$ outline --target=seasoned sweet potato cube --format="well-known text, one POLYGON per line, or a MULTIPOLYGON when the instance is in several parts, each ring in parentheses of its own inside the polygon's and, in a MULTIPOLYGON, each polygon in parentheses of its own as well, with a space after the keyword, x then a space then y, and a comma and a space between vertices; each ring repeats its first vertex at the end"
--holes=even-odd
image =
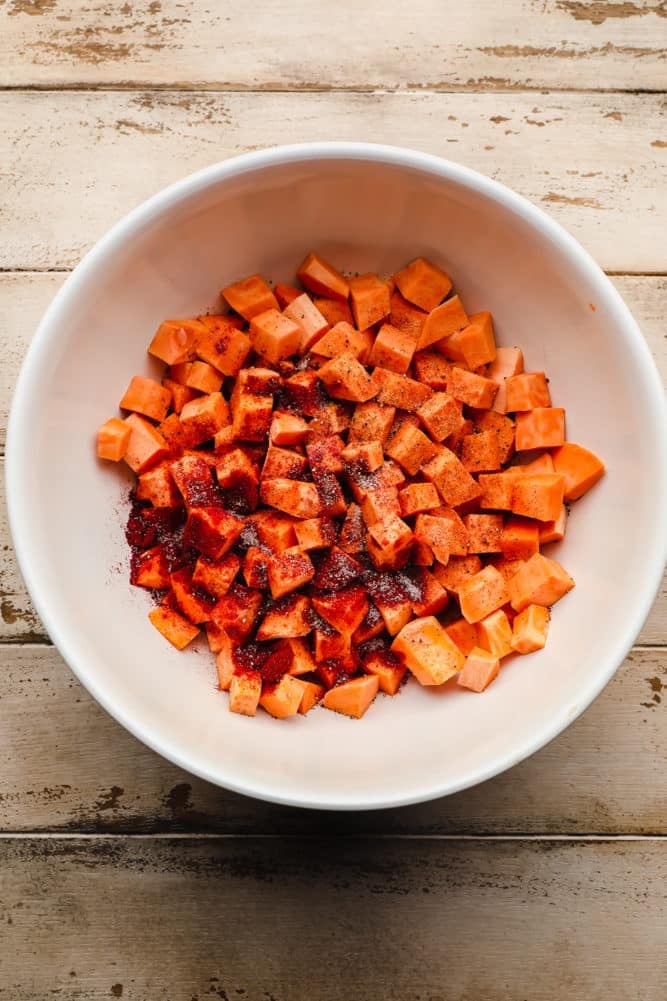
POLYGON ((277 599, 302 587, 314 578, 315 570, 311 560, 305 552, 297 546, 273 555, 270 559, 267 573, 269 588, 273 598, 277 599))
POLYGON ((174 599, 178 608, 189 621, 196 625, 209 621, 215 604, 214 600, 208 598, 198 591, 193 582, 193 570, 189 567, 185 567, 169 575, 174 599))
POLYGON ((492 405, 493 401, 498 390, 498 384, 485 377, 456 366, 451 366, 447 378, 447 390, 450 395, 471 407, 479 409, 489 409, 492 405))
POLYGON ((448 337, 439 347, 445 355, 455 361, 464 363, 471 370, 476 369, 483 365, 493 362, 496 356, 496 347, 491 312, 486 311, 470 315, 468 325, 448 337))
POLYGON ((477 645, 477 629, 475 624, 468 623, 463 617, 445 626, 445 630, 450 638, 466 657, 477 645))
POLYGON ((469 552, 470 541, 466 527, 460 515, 452 508, 443 504, 438 509, 434 509, 429 513, 433 516, 438 518, 444 522, 446 527, 448 545, 451 556, 466 556, 469 552))
POLYGON ((252 349, 249 337, 235 326, 233 316, 211 315, 198 318, 207 331, 197 334, 195 341, 195 349, 198 358, 207 363, 226 376, 235 377, 245 363, 252 349))
POLYGON ((379 689, 386 694, 393 696, 398 692, 407 669, 400 661, 397 656, 389 650, 370 652, 362 661, 363 670, 368 674, 375 675, 378 679, 379 689))
POLYGON ((333 434, 312 439, 306 446, 306 452, 311 471, 315 474, 324 471, 337 474, 342 472, 344 468, 342 453, 344 444, 340 436, 333 434))
POLYGON ((132 557, 130 579, 131 584, 153 590, 165 589, 170 587, 170 579, 168 566, 162 545, 158 545, 138 553, 132 557))
POLYGON ((423 384, 427 385, 434 390, 446 390, 448 377, 451 365, 442 355, 431 351, 418 351, 413 358, 413 367, 416 378, 423 384))
POLYGON ((214 506, 220 495, 213 481, 212 470, 208 463, 199 455, 187 454, 169 464, 169 471, 187 507, 214 506))
POLYGON ((416 539, 421 543, 429 547, 438 563, 446 565, 450 557, 449 541, 450 535, 449 523, 441 518, 426 514, 419 514, 416 519, 414 533, 416 539))
POLYGON ((227 402, 219 391, 195 399, 185 404, 181 410, 180 419, 181 425, 186 433, 191 446, 197 445, 213 437, 222 428, 230 423, 230 411, 227 402))
POLYGON ((376 396, 378 389, 376 382, 351 352, 345 352, 323 365, 317 372, 317 376, 325 385, 330 396, 355 402, 364 402, 376 396))
POLYGON ((162 379, 162 386, 169 391, 171 395, 171 407, 175 414, 180 414, 184 405, 197 397, 199 392, 180 384, 166 377, 162 379))
POLYGON ((171 380, 177 384, 185 387, 192 365, 192 361, 187 361, 187 362, 171 365, 168 370, 171 380))
POLYGON ((308 423, 302 418, 286 411, 273 411, 269 432, 269 438, 272 444, 279 446, 291 446, 301 443, 307 438, 309 431, 308 423))
POLYGON ((330 518, 322 517, 320 518, 306 519, 295 523, 294 529, 299 547, 305 551, 327 548, 335 544, 336 540, 336 525, 330 518))
POLYGON ((261 395, 242 388, 240 383, 237 379, 230 401, 231 414, 234 437, 239 440, 253 442, 261 442, 265 440, 268 434, 272 416, 273 406, 273 397, 267 394, 261 395))
POLYGON ((426 616, 407 623, 393 641, 391 649, 403 662, 422 685, 429 686, 442 684, 461 670, 464 664, 465 657, 448 635, 435 617, 426 616))
POLYGON ((275 365, 282 359, 287 358, 298 350, 302 335, 302 329, 285 313, 273 308, 254 316, 250 323, 249 337, 254 350, 275 365))
POLYGON ((499 659, 506 656, 511 652, 512 626, 505 611, 500 607, 480 621, 476 623, 478 645, 499 659))
POLYGON ((286 674, 276 683, 264 687, 260 698, 259 703, 273 718, 284 719, 296 715, 299 709, 303 695, 303 689, 299 679, 286 674))
POLYGON ((217 626, 225 631, 232 640, 241 643, 247 640, 254 627, 256 619, 263 602, 262 591, 246 588, 239 584, 234 584, 228 593, 221 598, 214 606, 209 616, 217 626))
POLYGON ((181 423, 179 416, 173 411, 158 427, 157 429, 165 441, 169 453, 173 456, 180 454, 185 449, 191 449, 193 445, 188 432, 186 432, 181 423))
POLYGON ((243 558, 242 571, 245 582, 248 587, 254 589, 268 589, 268 568, 270 559, 272 554, 267 548, 256 546, 249 546, 243 558))
POLYGON ((379 441, 382 446, 386 441, 394 421, 396 407, 383 405, 371 400, 370 402, 362 403, 356 405, 349 427, 348 444, 360 442, 379 441))
POLYGON ((195 351, 194 347, 197 334, 201 332, 202 326, 196 319, 165 321, 160 325, 149 346, 148 353, 171 366, 189 361, 194 357, 195 351))
POLYGON ((97 454, 99 458, 105 459, 117 462, 124 458, 125 452, 133 429, 119 418, 114 417, 106 421, 99 429, 97 439, 97 454))
POLYGON ((321 297, 315 297, 313 301, 319 311, 327 321, 330 326, 342 321, 353 324, 353 317, 347 301, 330 299, 321 297))
POLYGON ((360 625, 367 613, 369 605, 364 588, 359 586, 352 586, 328 595, 314 596, 312 600, 313 607, 321 617, 343 635, 352 635, 360 625))
POLYGON ((506 379, 523 372, 523 356, 521 350, 515 347, 498 347, 496 351, 496 357, 487 367, 486 376, 498 384, 498 390, 493 403, 493 410, 502 414, 508 412, 507 402, 506 379))
POLYGON ((523 372, 509 377, 505 380, 506 400, 507 412, 529 411, 537 407, 546 408, 551 406, 551 401, 547 378, 544 372, 535 372, 527 373, 523 372))
POLYGON ((311 252, 306 257, 297 270, 297 276, 302 285, 315 295, 330 299, 338 299, 346 301, 349 294, 349 284, 334 267, 317 254, 311 252))
POLYGON ((407 301, 397 290, 390 295, 390 310, 389 321, 391 325, 405 334, 409 335, 414 342, 418 342, 423 322, 428 312, 407 301))
POLYGON ((273 292, 278 302, 279 307, 283 310, 291 303, 303 295, 301 289, 288 284, 279 283, 274 286, 273 292))
POLYGON ((528 412, 516 414, 516 449, 519 451, 562 446, 565 441, 565 412, 563 408, 553 407, 535 408, 528 412))
POLYGON ((411 602, 413 613, 418 616, 436 615, 444 609, 448 602, 448 593, 428 569, 421 567, 410 569, 400 576, 407 579, 406 588, 407 594, 411 602))
MULTIPOLYGON (((354 669, 356 665, 352 652, 350 634, 342 634, 327 624, 326 628, 315 628, 313 635, 313 655, 317 666, 333 661, 339 662, 339 668, 345 671, 354 669)), ((329 682, 325 673, 320 675, 329 688, 329 682)))
POLYGON ((194 585, 216 598, 220 598, 228 592, 241 567, 241 559, 233 553, 228 553, 219 560, 212 560, 204 556, 199 557, 194 568, 192 579, 194 585))
POLYGON ((261 641, 302 637, 309 634, 312 628, 309 618, 310 599, 304 595, 289 594, 275 602, 265 615, 257 631, 256 640, 261 641))
POLYGON ((305 519, 318 517, 322 512, 323 506, 316 485, 311 483, 282 478, 262 480, 260 491, 260 497, 263 503, 296 517, 305 519))
POLYGON ((309 425, 309 440, 316 437, 343 433, 350 425, 350 415, 349 406, 344 403, 330 402, 318 407, 309 425))
POLYGON ((132 377, 129 385, 119 404, 120 409, 129 410, 160 422, 166 417, 171 401, 171 392, 155 380, 144 376, 137 375, 132 377))
MULTIPOLYGON (((291 651, 292 655, 292 662, 288 672, 290 675, 297 676, 314 672, 316 669, 316 665, 309 647, 308 641, 301 638, 288 638, 284 641, 291 651)), ((292 600, 297 596, 291 596, 282 600, 287 601, 292 600)))
POLYGON ((329 328, 329 323, 307 294, 303 293, 284 307, 284 315, 299 327, 301 333, 298 352, 304 354, 312 349, 329 328))
POLYGON ((541 523, 539 526, 539 542, 540 546, 553 542, 561 541, 565 535, 566 526, 568 514, 565 505, 562 505, 558 515, 554 520, 541 523))
POLYGON ((327 400, 315 371, 301 371, 290 375, 284 382, 284 390, 291 406, 300 413, 308 417, 313 417, 327 400))
POLYGON ((480 489, 477 483, 452 451, 443 447, 436 456, 424 465, 421 470, 426 479, 434 483, 444 501, 452 506, 457 506, 479 497, 480 489))
POLYGON ((362 364, 366 364, 373 344, 373 336, 372 331, 360 331, 346 321, 340 321, 321 337, 313 347, 314 354, 327 358, 334 358, 346 352, 354 355, 362 364))
POLYGON ((369 603, 369 608, 362 622, 352 635, 352 644, 355 649, 361 644, 382 634, 385 629, 384 621, 380 612, 376 605, 369 603))
POLYGON ((495 678, 499 674, 500 662, 498 657, 478 647, 474 647, 467 656, 465 663, 457 679, 457 684, 476 692, 482 692, 495 678))
POLYGON ((390 324, 386 323, 381 326, 369 356, 368 363, 373 366, 379 366, 385 369, 401 374, 405 374, 409 368, 416 345, 416 339, 409 333, 398 329, 390 324))
POLYGON ((511 510, 513 488, 515 480, 517 474, 513 471, 506 471, 499 473, 481 474, 478 479, 478 483, 481 493, 479 500, 479 506, 484 509, 505 510, 511 510))
POLYGON ((458 587, 458 596, 462 613, 468 622, 475 623, 480 621, 492 612, 506 604, 509 600, 508 586, 503 577, 495 567, 487 566, 482 570, 460 583, 458 587))
POLYGON ((379 322, 389 315, 390 309, 390 291, 386 283, 371 273, 349 279, 350 297, 350 303, 355 323, 359 330, 364 330, 379 322))
POLYGON ((126 444, 123 459, 137 475, 141 474, 167 456, 168 452, 167 443, 159 431, 145 419, 137 414, 132 413, 124 421, 125 425, 130 428, 130 437, 126 444))
POLYGON ((605 469, 604 465, 595 454, 579 445, 571 442, 566 442, 553 452, 553 463, 555 471, 564 476, 564 497, 566 501, 573 501, 579 498, 596 483, 604 475, 605 469))
POLYGON ((400 516, 401 512, 398 491, 395 487, 382 487, 367 491, 361 501, 361 512, 365 525, 369 527, 384 520, 389 516, 400 516))
POLYGON ((421 431, 417 428, 404 423, 385 446, 385 452, 399 464, 409 475, 413 476, 437 453, 438 447, 421 431))
POLYGON ((512 492, 512 511, 516 514, 535 519, 542 522, 554 521, 558 518, 563 506, 564 484, 564 479, 558 472, 516 476, 512 492))
POLYGON ((408 560, 411 546, 413 539, 413 534, 408 525, 399 517, 393 514, 388 514, 382 522, 377 522, 368 528, 366 543, 369 554, 375 566, 380 569, 394 569, 403 566, 408 560))
POLYGON ((270 287, 260 275, 253 275, 222 289, 221 294, 231 308, 241 315, 244 319, 249 321, 259 314, 268 310, 278 308, 278 303, 270 287))
POLYGON ((481 558, 475 554, 466 556, 451 556, 447 565, 436 565, 433 569, 433 573, 436 578, 448 592, 457 596, 461 584, 479 572, 482 568, 481 558))
POLYGON ((508 583, 524 564, 527 561, 521 558, 507 557, 504 555, 499 558, 494 558, 493 565, 508 583))
POLYGON ((513 651, 522 654, 527 654, 543 648, 546 642, 550 618, 550 612, 548 608, 534 604, 527 606, 515 616, 512 626, 512 632, 511 647, 513 651))
POLYGON ((223 381, 223 375, 216 368, 204 361, 198 360, 191 364, 186 381, 186 387, 205 394, 218 393, 221 389, 223 381))
POLYGON ((358 677, 337 686, 326 692, 322 701, 324 707, 337 712, 357 719, 362 717, 368 709, 377 693, 379 685, 379 680, 377 676, 371 674, 365 677, 358 677))
POLYGON ((427 398, 417 411, 418 417, 428 433, 435 441, 441 442, 461 427, 463 420, 460 404, 455 401, 449 394, 442 392, 435 392, 427 398))
POLYGON ((365 528, 363 519, 360 507, 356 504, 350 503, 343 523, 339 534, 338 545, 344 552, 353 555, 363 552, 365 548, 364 540, 365 528))
POLYGON ((448 275, 443 271, 424 258, 417 258, 395 274, 394 278, 396 285, 404 299, 428 312, 434 309, 442 301, 452 288, 452 282, 448 275))
POLYGON ((149 612, 148 617, 155 628, 178 650, 182 650, 199 635, 201 630, 168 604, 163 603, 149 612))
POLYGON ((421 351, 430 346, 442 341, 469 324, 469 318, 458 295, 454 295, 440 305, 433 308, 428 314, 423 323, 417 349, 421 351))
POLYGON ((226 633, 212 622, 209 621, 204 625, 209 649, 212 653, 217 654, 224 648, 225 644, 230 642, 226 633))
POLYGON ((245 451, 240 448, 236 448, 216 459, 215 469, 218 483, 224 491, 228 503, 233 505, 235 510, 246 512, 254 511, 258 503, 258 490, 259 478, 255 466, 245 451))
POLYGON ((372 472, 381 467, 384 461, 383 444, 378 440, 350 444, 342 450, 341 455, 344 462, 348 467, 352 467, 359 471, 361 475, 372 472))
POLYGON ((255 526, 258 538, 262 544, 274 552, 281 552, 297 544, 294 528, 296 523, 296 519, 286 514, 268 510, 261 510, 252 515, 250 519, 255 526))
POLYGON ((550 607, 574 587, 574 581, 558 562, 536 553, 524 564, 510 580, 507 585, 510 602, 515 611, 520 612, 529 605, 533 604, 550 607))
POLYGON ((407 377, 377 366, 374 370, 373 377, 377 392, 377 402, 392 407, 408 411, 417 411, 430 396, 432 391, 430 387, 407 377))
POLYGON ((299 479, 305 476, 309 469, 308 459, 299 453, 290 449, 269 445, 261 474, 263 480, 279 478, 290 479, 299 479))
POLYGON ((323 697, 326 690, 323 686, 313 682, 302 679, 297 679, 302 689, 302 696, 298 711, 299 714, 306 715, 323 697))
POLYGON ((470 513, 462 518, 468 537, 468 548, 470 553, 485 554, 502 552, 501 540, 504 524, 503 516, 498 514, 480 514, 470 513))
POLYGON ((434 484, 428 483, 412 482, 402 488, 398 494, 401 516, 406 517, 431 510, 440 506, 440 499, 434 484))
POLYGON ((407 581, 403 581, 400 576, 392 573, 379 573, 368 577, 367 584, 369 593, 384 622, 386 628, 390 635, 396 635, 412 617, 412 604, 406 590, 407 581))
POLYGON ((474 421, 475 430, 484 431, 493 431, 497 437, 499 453, 501 463, 506 463, 514 452, 515 434, 515 426, 513 421, 509 418, 492 410, 484 410, 475 414, 474 421))
POLYGON ((157 508, 165 508, 180 507, 182 503, 181 495, 177 488, 169 468, 169 463, 165 461, 152 468, 138 477, 136 492, 136 499, 150 501, 157 508))
POLYGON ((497 433, 492 430, 480 430, 463 437, 461 448, 461 463, 468 472, 489 472, 500 470, 501 464, 500 450, 497 433))
POLYGON ((244 522, 231 513, 220 507, 198 507, 190 509, 186 523, 184 538, 188 544, 210 559, 215 560, 221 559, 234 544, 243 530, 244 522))
POLYGON ((231 712, 249 716, 255 716, 262 691, 262 682, 259 673, 244 672, 239 674, 235 673, 231 679, 229 691, 229 708, 231 712))
MULTIPOLYGON (((220 647, 217 653, 216 660, 216 668, 218 680, 218 686, 221 691, 229 691, 232 678, 235 675, 236 667, 234 656, 235 648, 231 639, 223 629, 219 630, 220 642, 220 647)), ((207 631, 210 625, 207 624, 207 631)))

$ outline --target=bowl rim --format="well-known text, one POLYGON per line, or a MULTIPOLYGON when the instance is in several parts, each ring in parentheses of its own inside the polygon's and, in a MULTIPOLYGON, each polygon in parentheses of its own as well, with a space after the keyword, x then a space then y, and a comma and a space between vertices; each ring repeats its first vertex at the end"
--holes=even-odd
POLYGON ((370 161, 409 169, 454 182, 493 200, 533 226, 581 269, 611 307, 641 370, 648 401, 653 414, 660 455, 656 456, 656 492, 663 509, 667 511, 667 406, 660 376, 643 336, 622 297, 592 257, 563 226, 530 201, 499 182, 456 162, 407 148, 382 144, 337 141, 300 143, 265 148, 214 163, 167 186, 125 215, 88 251, 63 284, 45 312, 23 360, 11 403, 6 442, 6 496, 10 533, 20 569, 32 602, 55 647, 85 688, 105 710, 140 741, 177 766, 205 780, 238 793, 274 803, 302 808, 352 811, 398 807, 427 801, 467 789, 499 774, 535 753, 556 737, 590 705, 613 676, 631 648, 645 620, 658 589, 667 559, 667 517, 656 528, 655 546, 648 556, 641 588, 634 590, 632 608, 619 638, 617 652, 600 661, 572 707, 562 711, 512 752, 452 781, 430 780, 409 793, 379 795, 358 800, 338 796, 322 798, 290 795, 256 781, 243 780, 222 766, 215 772, 196 763, 185 750, 155 734, 107 697, 50 610, 49 598, 32 568, 30 532, 21 516, 27 494, 22 468, 33 387, 40 379, 40 352, 53 337, 61 310, 101 263, 137 232, 162 213, 206 189, 243 174, 292 163, 325 160, 370 161))

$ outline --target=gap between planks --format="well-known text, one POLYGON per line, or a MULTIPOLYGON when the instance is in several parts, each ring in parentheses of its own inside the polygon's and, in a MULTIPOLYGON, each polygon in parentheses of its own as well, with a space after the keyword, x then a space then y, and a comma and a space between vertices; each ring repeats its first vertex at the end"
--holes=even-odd
MULTIPOLYGON (((118 832, 114 833, 38 831, 9 832, 0 830, 0 841, 30 841, 34 840, 111 842, 192 841, 238 841, 246 843, 252 841, 303 841, 320 842, 336 836, 323 834, 279 833, 155 832, 118 832)), ((619 833, 614 835, 590 833, 583 834, 567 833, 554 834, 549 832, 500 834, 420 834, 368 833, 361 831, 350 836, 349 840, 362 841, 476 842, 545 842, 575 844, 580 843, 617 843, 622 842, 667 843, 667 834, 641 834, 619 833)))
POLYGON ((97 84, 75 81, 59 84, 0 84, 0 93, 60 93, 126 93, 138 92, 221 95, 278 94, 340 94, 413 96, 417 94, 510 94, 515 96, 523 92, 533 94, 582 94, 640 96, 659 96, 667 93, 667 88, 577 87, 533 85, 517 82, 516 86, 504 80, 495 85, 491 81, 482 86, 449 83, 442 86, 431 84, 415 84, 411 86, 333 85, 310 82, 280 86, 273 84, 245 86, 238 83, 200 83, 171 81, 163 85, 146 82, 136 79, 127 83, 97 84))

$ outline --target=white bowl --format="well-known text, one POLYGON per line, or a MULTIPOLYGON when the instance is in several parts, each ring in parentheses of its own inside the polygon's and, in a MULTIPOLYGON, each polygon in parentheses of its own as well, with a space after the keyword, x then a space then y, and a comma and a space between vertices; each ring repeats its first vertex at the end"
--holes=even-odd
POLYGON ((20 566, 39 616, 60 652, 89 691, 128 730, 170 760, 207 780, 252 796, 300 806, 343 809, 387 807, 435 798, 488 779, 533 753, 574 721, 608 682, 641 628, 658 586, 667 548, 667 426, 662 388, 642 335, 613 286, 583 249, 547 215, 504 187, 459 165, 412 151, 364 144, 326 143, 270 149, 226 161, 180 181, 136 209, 95 246, 65 284, 46 313, 24 362, 14 398, 7 445, 7 489, 11 528, 20 566), (94 432, 111 413, 132 374, 154 371, 145 346, 161 319, 204 311, 222 285, 257 270, 275 281, 292 279, 295 267, 311 247, 349 270, 391 272, 415 255, 427 255, 452 274, 468 310, 492 309, 500 343, 521 345, 529 368, 547 370, 555 403, 566 407, 568 437, 589 447, 605 459, 609 471, 600 484, 573 507, 566 540, 555 552, 578 585, 555 609, 546 650, 510 662, 483 696, 456 689, 427 690, 412 681, 395 699, 380 697, 362 722, 322 710, 282 723, 262 713, 250 720, 227 712, 227 699, 216 690, 214 660, 205 647, 177 654, 148 623, 149 596, 129 586, 123 528, 128 477, 94 459, 94 432))

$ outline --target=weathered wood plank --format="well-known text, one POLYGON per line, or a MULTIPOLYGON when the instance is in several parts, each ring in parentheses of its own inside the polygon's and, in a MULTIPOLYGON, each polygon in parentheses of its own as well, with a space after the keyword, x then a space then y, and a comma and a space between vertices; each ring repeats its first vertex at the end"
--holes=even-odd
POLYGON ((129 735, 93 702, 51 647, 4 647, 0 687, 3 723, 0 732, 0 829, 13 832, 34 830, 132 832, 157 831, 213 831, 225 833, 296 833, 349 835, 357 832, 426 834, 439 833, 667 833, 667 728, 665 722, 667 683, 667 649, 635 650, 594 705, 555 742, 511 771, 479 787, 436 802, 398 810, 353 815, 306 812, 264 804, 213 787, 168 764, 129 735))
POLYGON ((287 89, 451 87, 504 88, 659 89, 664 86, 664 49, 660 46, 664 5, 658 1, 581 3, 568 0, 510 0, 502 4, 484 0, 470 7, 451 2, 420 0, 406 7, 396 6, 388 18, 386 6, 375 0, 354 7, 353 31, 348 16, 334 16, 325 0, 314 0, 306 6, 296 0, 270 0, 253 9, 251 30, 244 0, 206 4, 199 0, 117 4, 104 0, 8 0, 0 10, 0 84, 7 86, 160 86, 287 89), (289 40, 289 44, 277 45, 277 37, 289 40))
POLYGON ((511 842, 374 841, 332 838, 321 840, 7 840, 0 843, 3 883, 0 996, 35 1001, 58 994, 72 998, 189 1001, 206 998, 290 1001, 310 999, 416 1001, 421 998, 549 1001, 566 996, 574 1001, 646 1001, 663 996, 665 981, 664 947, 667 920, 661 888, 667 878, 667 848, 664 842, 548 843, 511 842))
POLYGON ((164 185, 197 168, 242 151, 283 142, 337 138, 392 142, 451 157, 494 176, 551 211, 609 271, 640 273, 667 271, 667 235, 657 207, 665 162, 663 98, 656 95, 601 94, 469 93, 329 93, 201 94, 165 92, 17 92, 7 93, 0 108, 0 198, 4 211, 0 269, 49 269, 70 266, 121 214, 164 185))

